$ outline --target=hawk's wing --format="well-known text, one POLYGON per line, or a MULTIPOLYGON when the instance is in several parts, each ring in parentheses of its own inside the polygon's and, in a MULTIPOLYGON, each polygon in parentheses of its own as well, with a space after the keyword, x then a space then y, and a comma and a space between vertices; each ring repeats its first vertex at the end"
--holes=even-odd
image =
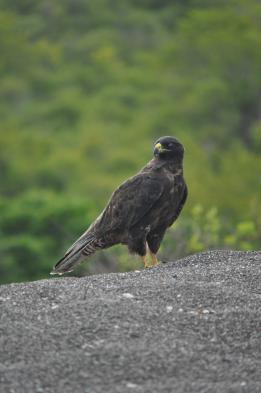
POLYGON ((113 194, 107 206, 102 214, 91 226, 67 251, 65 255, 54 267, 52 274, 62 274, 65 272, 70 271, 78 264, 89 255, 95 252, 96 250, 104 247, 104 243, 99 236, 107 232, 115 230, 122 231, 131 227, 141 220, 144 215, 151 209, 162 195, 164 187, 161 181, 148 174, 139 174, 123 183, 113 194))
POLYGON ((99 229, 106 231, 111 230, 122 230, 130 228, 136 224, 150 211, 160 198, 164 191, 164 182, 158 177, 156 177, 147 173, 143 173, 137 175, 123 183, 113 194, 99 221, 99 229))

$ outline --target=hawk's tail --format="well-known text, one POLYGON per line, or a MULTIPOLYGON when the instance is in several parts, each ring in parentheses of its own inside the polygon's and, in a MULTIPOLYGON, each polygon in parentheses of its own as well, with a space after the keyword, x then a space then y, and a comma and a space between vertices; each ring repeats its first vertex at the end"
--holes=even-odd
POLYGON ((60 259, 54 267, 50 275, 57 274, 61 275, 67 272, 70 272, 78 265, 88 256, 92 254, 97 250, 103 248, 101 241, 95 237, 95 234, 86 232, 67 250, 67 251, 63 258, 60 259))

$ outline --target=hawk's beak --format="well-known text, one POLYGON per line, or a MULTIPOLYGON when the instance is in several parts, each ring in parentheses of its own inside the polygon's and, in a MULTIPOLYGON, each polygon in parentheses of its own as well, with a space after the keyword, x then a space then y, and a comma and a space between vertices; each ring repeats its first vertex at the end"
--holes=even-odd
POLYGON ((154 155, 156 156, 160 154, 161 153, 170 151, 169 149, 165 149, 161 144, 162 143, 157 143, 154 147, 154 155))
POLYGON ((154 154, 155 156, 159 155, 162 150, 163 150, 162 147, 161 143, 157 143, 154 147, 154 154))

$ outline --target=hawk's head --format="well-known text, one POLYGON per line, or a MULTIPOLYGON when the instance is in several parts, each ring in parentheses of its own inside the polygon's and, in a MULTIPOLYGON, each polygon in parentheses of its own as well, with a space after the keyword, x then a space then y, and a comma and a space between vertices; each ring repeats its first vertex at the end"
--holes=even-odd
POLYGON ((159 158, 161 159, 172 160, 170 159, 177 160, 182 160, 184 152, 184 148, 182 144, 175 138, 170 136, 166 136, 158 139, 154 144, 154 156, 159 158))

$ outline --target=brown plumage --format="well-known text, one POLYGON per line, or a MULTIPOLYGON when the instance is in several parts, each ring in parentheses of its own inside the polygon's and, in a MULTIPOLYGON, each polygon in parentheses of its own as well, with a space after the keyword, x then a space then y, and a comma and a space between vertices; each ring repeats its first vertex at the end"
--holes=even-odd
POLYGON ((141 256, 146 267, 150 265, 146 256, 148 248, 153 264, 157 263, 156 255, 167 228, 171 226, 178 217, 187 198, 187 188, 183 176, 183 168, 182 164, 184 151, 182 144, 172 137, 162 137, 154 143, 154 157, 139 173, 127 180, 116 189, 103 212, 78 240, 72 245, 61 260, 55 266, 51 274, 61 274, 71 271, 88 256, 92 254, 99 249, 104 249, 120 243, 127 245, 130 252, 141 256))

